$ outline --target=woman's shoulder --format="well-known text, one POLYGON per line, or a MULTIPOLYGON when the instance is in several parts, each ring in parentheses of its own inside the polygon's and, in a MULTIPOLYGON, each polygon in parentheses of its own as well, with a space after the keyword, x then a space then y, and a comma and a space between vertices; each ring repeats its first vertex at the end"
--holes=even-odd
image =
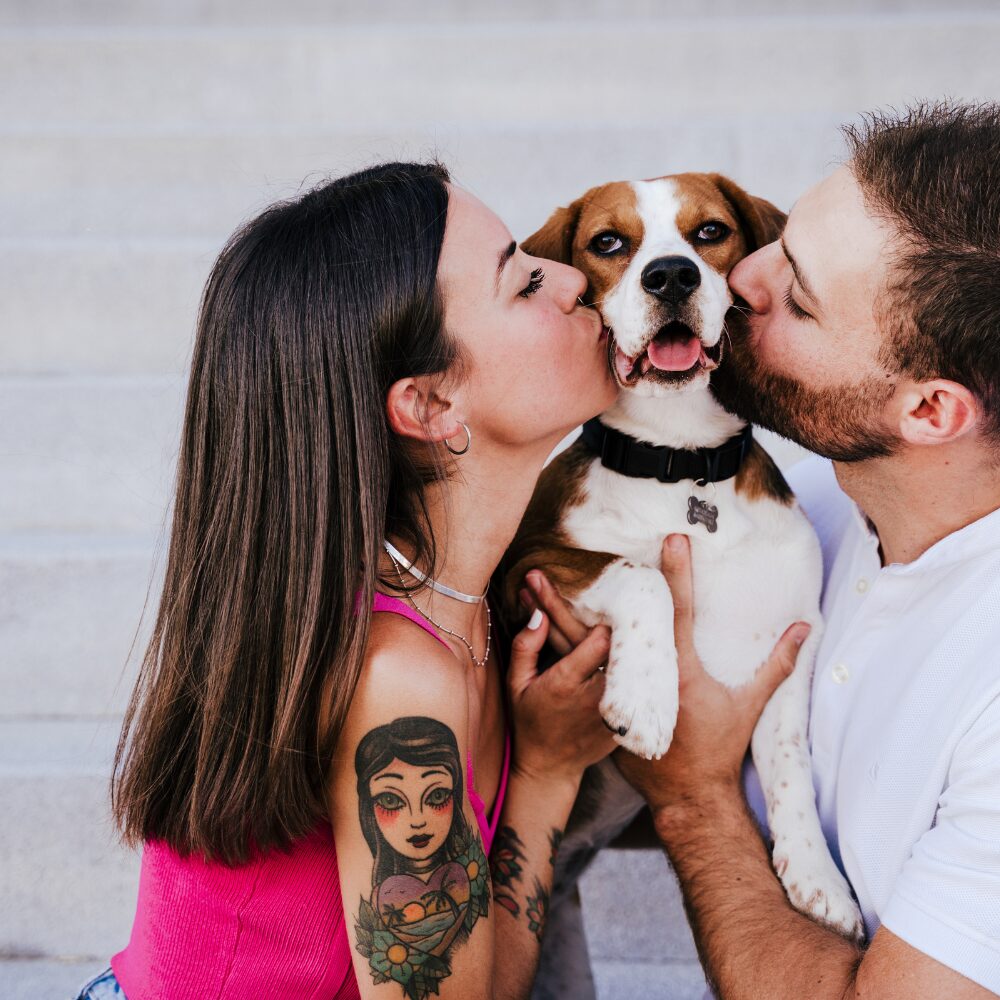
POLYGON ((373 615, 355 700, 374 707, 395 703, 420 704, 460 701, 465 704, 465 677, 460 664, 449 648, 415 622, 399 614, 379 613, 373 615))

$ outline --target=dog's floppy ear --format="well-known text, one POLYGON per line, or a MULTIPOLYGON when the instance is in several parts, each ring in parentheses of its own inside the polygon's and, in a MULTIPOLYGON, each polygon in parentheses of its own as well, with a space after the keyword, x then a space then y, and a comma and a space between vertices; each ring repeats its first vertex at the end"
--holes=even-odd
POLYGON ((734 208, 740 220, 748 245, 748 254, 778 239, 782 232, 787 216, 769 201, 750 195, 734 182, 721 174, 709 174, 711 179, 734 208))
POLYGON ((557 261, 568 264, 572 262, 572 245, 583 199, 579 199, 568 206, 557 209, 541 228, 521 242, 521 248, 529 255, 557 261))

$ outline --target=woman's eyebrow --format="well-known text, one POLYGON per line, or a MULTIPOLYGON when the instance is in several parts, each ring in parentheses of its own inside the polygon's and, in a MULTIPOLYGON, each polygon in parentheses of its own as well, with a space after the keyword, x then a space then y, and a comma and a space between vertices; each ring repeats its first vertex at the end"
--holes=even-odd
POLYGON ((421 778, 425 778, 431 775, 446 775, 447 772, 441 769, 433 769, 422 773, 421 778))
POLYGON ((385 779, 394 778, 398 780, 403 780, 403 775, 391 772, 385 772, 374 777, 373 781, 379 781, 385 779))
POLYGON ((517 242, 512 240, 509 245, 502 249, 498 255, 498 263, 495 278, 495 293, 499 294, 500 283, 504 267, 517 250, 517 242))

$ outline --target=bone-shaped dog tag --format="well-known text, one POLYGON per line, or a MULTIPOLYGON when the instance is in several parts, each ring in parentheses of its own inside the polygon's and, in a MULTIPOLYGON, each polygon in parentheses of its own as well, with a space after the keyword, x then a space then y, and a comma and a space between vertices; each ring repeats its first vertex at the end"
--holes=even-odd
POLYGON ((690 496, 688 502, 687 522, 692 525, 700 523, 706 527, 710 534, 717 531, 718 508, 705 501, 700 500, 694 496, 690 496))

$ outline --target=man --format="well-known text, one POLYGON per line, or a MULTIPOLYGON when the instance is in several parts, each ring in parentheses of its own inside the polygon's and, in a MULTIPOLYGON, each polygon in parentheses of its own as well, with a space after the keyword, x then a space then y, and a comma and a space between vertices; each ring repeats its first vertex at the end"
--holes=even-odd
POLYGON ((666 540, 663 566, 673 589, 682 666, 680 716, 670 752, 657 763, 618 753, 619 767, 649 800, 658 834, 677 872, 708 981, 723 1000, 842 1000, 846 997, 967 1000, 1000 995, 1000 106, 918 106, 901 116, 874 116, 847 133, 852 159, 805 195, 792 210, 782 239, 743 260, 729 282, 748 308, 745 327, 717 376, 719 396, 738 413, 834 461, 811 460, 796 469, 791 483, 822 538, 827 576, 823 604, 826 625, 814 680, 810 741, 821 820, 828 842, 859 900, 868 933, 864 947, 791 909, 747 805, 740 770, 758 712, 794 661, 796 630, 791 628, 753 684, 735 693, 715 683, 701 668, 691 641, 690 565, 683 536, 666 540))

